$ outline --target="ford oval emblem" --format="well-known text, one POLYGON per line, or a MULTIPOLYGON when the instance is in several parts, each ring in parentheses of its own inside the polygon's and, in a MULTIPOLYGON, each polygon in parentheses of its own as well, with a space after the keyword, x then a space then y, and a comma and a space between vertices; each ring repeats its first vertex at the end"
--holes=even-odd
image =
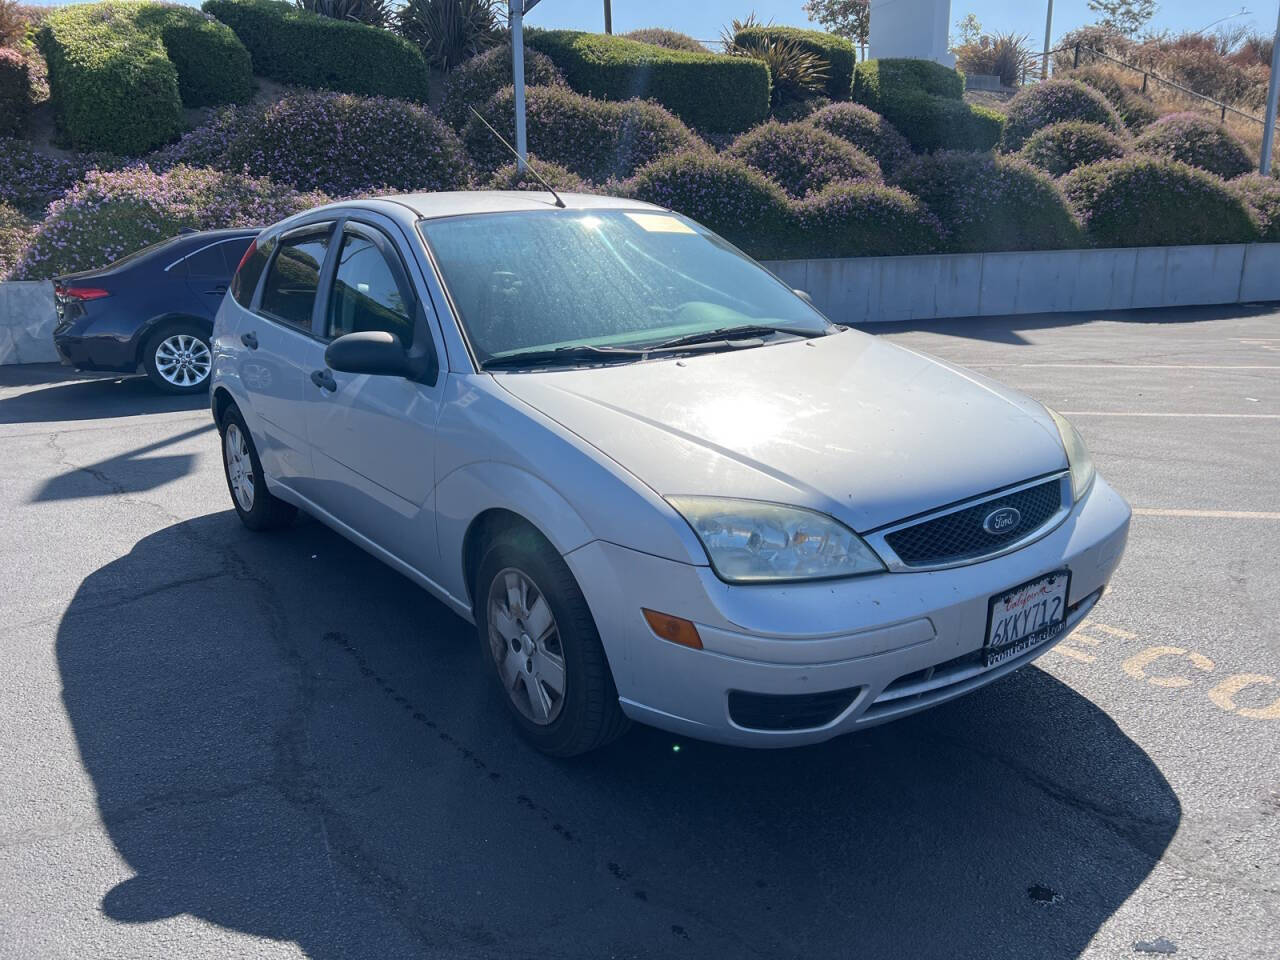
POLYGON ((993 535, 1002 535, 1010 532, 1017 527, 1021 519, 1020 511, 1010 506, 1005 506, 994 510, 985 517, 982 526, 986 532, 993 535))

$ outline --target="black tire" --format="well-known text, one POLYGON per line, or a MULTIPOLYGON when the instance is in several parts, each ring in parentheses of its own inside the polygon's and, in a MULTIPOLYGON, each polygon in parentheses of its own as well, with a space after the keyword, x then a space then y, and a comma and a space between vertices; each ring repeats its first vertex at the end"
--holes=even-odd
POLYGON ((539 534, 530 527, 511 527, 499 533, 484 547, 473 588, 478 639, 486 669, 491 673, 520 733, 540 751, 558 757, 571 757, 602 747, 624 733, 630 725, 618 702, 618 695, 596 626, 581 590, 561 555, 539 534), (547 724, 536 723, 523 713, 505 685, 491 642, 488 619, 490 590, 499 576, 512 569, 525 575, 551 607, 564 665, 564 695, 557 715, 547 724))
POLYGON ((192 321, 174 321, 163 324, 149 335, 142 348, 142 365, 150 381, 163 392, 182 395, 203 393, 208 390, 212 366, 209 331, 201 325, 192 321), (174 353, 170 350, 167 362, 156 354, 168 344, 170 348, 179 343, 199 344, 200 348, 181 351, 179 362, 174 362, 174 353), (188 383, 181 382, 200 373, 199 378, 188 383))
POLYGON ((225 411, 218 425, 224 472, 233 506, 244 525, 255 532, 287 527, 296 518, 297 508, 273 496, 267 489, 263 470, 250 433, 237 407, 231 404, 225 411), (242 463, 247 467, 252 479, 252 498, 247 508, 237 492, 237 485, 232 475, 235 471, 229 450, 229 434, 233 444, 236 439, 243 439, 242 463))

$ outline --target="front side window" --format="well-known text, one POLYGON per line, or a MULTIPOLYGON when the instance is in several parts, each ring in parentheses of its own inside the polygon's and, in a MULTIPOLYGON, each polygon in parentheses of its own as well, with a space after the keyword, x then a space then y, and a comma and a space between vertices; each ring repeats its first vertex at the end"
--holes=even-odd
POLYGON ((661 211, 596 209, 467 215, 420 221, 420 229, 429 244, 479 363, 524 352, 575 346, 634 348, 659 344, 666 340, 738 327, 769 326, 808 336, 828 332, 825 318, 764 269, 705 228, 682 217, 661 211))
POLYGON ((359 230, 349 229, 344 231, 326 319, 325 336, 332 338, 355 332, 383 331, 395 334, 407 349, 413 344, 414 312, 411 295, 402 274, 371 236, 359 230))
POLYGON ((279 250, 269 269, 264 285, 260 306, 263 313, 305 330, 310 330, 321 272, 329 243, 329 233, 296 234, 282 239, 279 250))

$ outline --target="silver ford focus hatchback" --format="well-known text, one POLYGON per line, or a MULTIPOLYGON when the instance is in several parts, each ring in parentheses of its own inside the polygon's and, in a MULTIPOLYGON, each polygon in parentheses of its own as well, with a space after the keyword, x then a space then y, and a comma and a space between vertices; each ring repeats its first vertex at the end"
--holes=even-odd
POLYGON ((755 747, 817 742, 924 709, 981 686, 1031 661, 1067 635, 1098 601, 1124 550, 1131 510, 1096 472, 1078 432, 1057 413, 990 380, 828 321, 800 294, 696 222, 648 204, 599 196, 469 192, 416 195, 334 203, 264 230, 242 260, 214 324, 211 394, 233 506, 250 529, 281 527, 302 509, 427 589, 476 627, 484 666, 502 688, 516 726, 542 751, 569 756, 606 744, 635 720, 687 736, 755 747))

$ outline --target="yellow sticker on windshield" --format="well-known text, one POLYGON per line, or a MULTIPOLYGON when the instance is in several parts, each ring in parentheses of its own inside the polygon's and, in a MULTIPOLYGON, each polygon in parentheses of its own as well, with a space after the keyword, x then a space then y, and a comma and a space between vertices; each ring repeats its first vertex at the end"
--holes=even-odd
POLYGON ((667 214, 635 213, 629 212, 625 215, 647 232, 694 234, 694 230, 677 217, 667 214))

